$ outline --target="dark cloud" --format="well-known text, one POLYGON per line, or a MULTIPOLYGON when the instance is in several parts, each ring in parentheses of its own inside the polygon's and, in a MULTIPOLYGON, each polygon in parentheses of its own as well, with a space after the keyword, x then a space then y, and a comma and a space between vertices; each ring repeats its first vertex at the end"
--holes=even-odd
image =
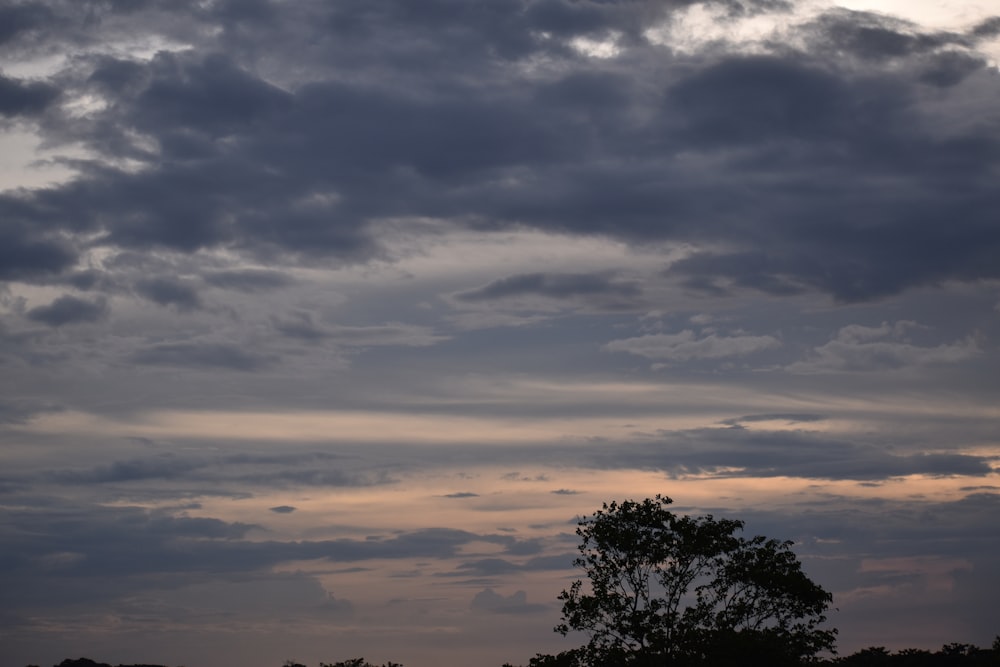
POLYGON ((286 336, 305 341, 319 341, 330 337, 330 332, 314 322, 311 314, 307 312, 299 312, 286 319, 272 318, 273 329, 286 336))
POLYGON ((34 308, 28 311, 26 315, 29 319, 55 327, 79 323, 95 322, 105 318, 109 312, 109 308, 105 300, 90 301, 69 295, 64 295, 47 305, 34 308))
MULTIPOLYGON (((173 493, 180 487, 207 493, 209 488, 226 495, 242 495, 247 484, 257 487, 284 488, 300 486, 331 487, 363 487, 395 483, 386 471, 351 470, 339 457, 307 451, 268 456, 239 454, 216 456, 163 454, 150 457, 123 459, 89 467, 68 467, 41 474, 38 479, 71 485, 111 484, 153 497, 173 493), (164 485, 149 484, 160 480, 164 485)), ((39 412, 56 408, 29 405, 0 406, 0 422, 4 421, 5 410, 9 413, 6 422, 18 423, 39 412)), ((138 442, 149 447, 151 442, 138 442)))
POLYGON ((912 25, 883 14, 844 10, 835 10, 826 13, 816 23, 816 28, 825 39, 829 40, 829 46, 838 53, 847 53, 863 59, 874 60, 905 57, 913 54, 926 52, 950 45, 968 45, 968 41, 960 34, 943 32, 928 33, 921 31, 912 25))
POLYGON ((288 94, 245 71, 225 56, 216 53, 192 62, 174 54, 160 53, 149 65, 150 82, 138 97, 132 112, 139 129, 169 134, 176 131, 189 131, 211 139, 245 132, 263 117, 279 111, 291 102, 288 94))
POLYGON ((527 595, 525 591, 520 590, 508 596, 497 593, 492 589, 488 588, 481 591, 475 595, 470 605, 472 609, 494 613, 517 614, 546 611, 549 609, 544 605, 527 603, 527 595))
MULTIPOLYGON (((983 61, 963 35, 926 31, 872 14, 832 11, 804 30, 808 51, 756 56, 709 54, 675 62, 643 37, 645 29, 687 3, 665 4, 657 11, 629 3, 497 2, 475 9, 442 2, 415 12, 405 4, 387 0, 370 5, 304 3, 299 10, 281 12, 266 3, 248 11, 218 8, 183 14, 163 28, 222 25, 221 41, 139 62, 100 58, 75 73, 114 101, 85 124, 68 119, 53 125, 52 140, 81 140, 109 161, 136 159, 145 169, 125 170, 91 161, 72 182, 27 196, 17 219, 41 229, 100 235, 101 243, 121 248, 231 249, 257 259, 362 261, 385 255, 372 231, 372 222, 389 217, 442 217, 488 227, 525 225, 573 233, 602 233, 627 240, 726 241, 727 250, 705 251, 672 267, 673 274, 721 294, 736 285, 782 296, 817 289, 844 301, 868 300, 920 285, 998 277, 994 255, 1000 242, 988 215, 1000 202, 986 183, 1000 157, 996 131, 972 97, 983 61), (313 44, 300 64, 298 79, 279 87, 262 74, 260 54, 278 40, 313 44), (971 120, 946 133, 923 98, 926 84, 949 89, 948 103, 971 120), (575 37, 605 38, 617 33, 622 60, 587 59, 570 45, 575 37), (528 79, 511 73, 536 57, 559 65, 528 79), (623 62, 666 64, 657 83, 647 85, 644 66, 624 67, 623 62), (839 67, 831 52, 849 52, 865 64, 857 68, 839 67), (310 40, 320 25, 339 40, 310 40), (873 187, 889 178, 894 188, 873 187)), ((514 295, 635 300, 640 286, 606 275, 583 273, 514 275, 457 296, 478 302, 514 295)), ((776 3, 723 3, 733 14, 778 9, 776 3)), ((127 15, 141 29, 152 29, 155 3, 127 15)), ((984 21, 972 33, 986 35, 992 24, 984 21)))
POLYGON ((90 290, 102 285, 105 279, 105 275, 99 271, 91 269, 72 273, 65 276, 66 282, 77 289, 85 291, 90 290))
POLYGON ((744 422, 779 421, 785 421, 791 423, 808 423, 822 421, 829 418, 823 415, 810 413, 767 413, 761 414, 746 415, 739 417, 723 420, 719 423, 730 425, 737 425, 744 422))
POLYGON ((37 114, 44 110, 58 95, 58 90, 47 84, 39 82, 28 82, 0 75, 0 115, 9 116, 28 116, 37 114))
POLYGON ((279 271, 258 269, 246 269, 242 270, 233 270, 209 272, 203 275, 203 279, 212 286, 227 289, 231 289, 244 292, 255 292, 283 288, 295 284, 295 280, 287 274, 279 271))
POLYGON ((295 512, 297 508, 293 506, 282 505, 269 508, 269 511, 280 514, 289 514, 295 512))
POLYGON ((970 74, 985 67, 986 63, 983 59, 956 52, 944 52, 933 56, 928 62, 920 77, 920 81, 940 87, 947 87, 956 85, 963 81, 970 74))
POLYGON ((76 254, 64 241, 43 237, 25 231, 10 224, 10 220, 21 216, 20 205, 16 199, 12 198, 6 201, 0 201, 0 209, 6 216, 5 225, 0 228, 0 280, 27 280, 61 272, 71 267, 76 262, 76 254))
POLYGON ((616 297, 629 299, 639 296, 640 290, 635 282, 618 280, 613 275, 592 273, 586 274, 567 274, 534 273, 511 276, 494 281, 482 287, 456 294, 456 299, 472 302, 485 301, 522 296, 540 296, 557 299, 565 299, 575 297, 616 297))
POLYGON ((519 570, 520 566, 503 559, 497 558, 488 558, 462 563, 457 568, 462 571, 470 571, 478 575, 492 576, 514 572, 519 570))
POLYGON ((260 369, 270 364, 272 360, 246 351, 238 345, 222 343, 165 343, 140 349, 131 356, 132 361, 139 364, 177 366, 194 368, 219 369, 238 371, 252 371, 260 369))
POLYGON ((51 20, 51 9, 41 2, 21 2, 0 7, 0 46, 44 25, 46 21, 51 20))
POLYGON ((982 21, 973 28, 971 32, 972 35, 978 38, 988 38, 1000 34, 1000 16, 994 16, 982 21))
POLYGON ((64 409, 57 405, 33 399, 19 398, 11 398, 0 401, 0 424, 25 424, 37 415, 49 412, 56 412, 64 409))
POLYGON ((246 539, 254 525, 203 517, 174 516, 158 511, 147 511, 132 507, 107 508, 76 507, 12 511, 4 518, 5 529, 21 529, 34 525, 36 529, 24 531, 10 543, 16 548, 6 560, 1 576, 8 581, 19 574, 34 577, 46 572, 45 554, 77 554, 63 558, 59 566, 64 576, 91 580, 97 586, 105 576, 187 573, 195 580, 197 572, 265 572, 280 562, 304 559, 325 559, 335 562, 355 562, 368 559, 449 558, 456 556, 464 545, 478 541, 509 543, 510 538, 443 528, 432 528, 403 532, 388 538, 375 536, 362 540, 345 539, 294 542, 256 541, 246 539))
POLYGON ((967 454, 892 453, 880 443, 864 444, 834 439, 801 431, 758 431, 734 427, 725 428, 667 432, 644 443, 640 441, 618 445, 605 451, 591 451, 582 465, 613 468, 628 467, 661 470, 672 475, 709 473, 740 477, 776 477, 785 476, 806 478, 875 481, 911 475, 947 476, 951 475, 988 476, 992 473, 989 457, 967 454))
POLYGON ((686 125, 682 141, 688 144, 705 147, 756 144, 774 140, 799 139, 821 141, 840 133, 852 92, 847 83, 835 74, 819 66, 778 57, 761 56, 757 57, 730 57, 693 74, 671 88, 669 98, 673 107, 681 113, 686 125))
POLYGON ((171 456, 162 456, 154 458, 135 459, 119 461, 85 470, 64 470, 51 473, 52 478, 61 483, 78 484, 109 483, 127 482, 156 479, 173 479, 206 465, 203 461, 183 459, 171 456))
POLYGON ((178 280, 166 278, 153 278, 138 281, 135 286, 135 291, 141 296, 162 306, 174 306, 180 310, 188 310, 200 307, 201 303, 197 291, 193 286, 178 280))
POLYGON ((443 497, 449 498, 458 499, 466 498, 479 497, 479 494, 470 492, 456 492, 454 493, 447 494, 443 497))

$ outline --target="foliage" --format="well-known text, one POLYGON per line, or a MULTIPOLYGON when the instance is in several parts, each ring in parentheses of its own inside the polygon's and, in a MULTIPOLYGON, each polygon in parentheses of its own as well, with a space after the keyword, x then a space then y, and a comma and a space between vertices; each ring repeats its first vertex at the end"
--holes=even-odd
POLYGON ((589 586, 578 580, 558 597, 563 601, 562 621, 555 629, 563 635, 575 630, 589 634, 589 642, 579 649, 554 656, 539 655, 529 663, 534 667, 645 665, 744 664, 751 655, 772 665, 796 664, 822 650, 832 650, 836 631, 820 629, 832 596, 805 576, 790 543, 757 536, 749 539, 737 535, 744 525, 742 521, 677 515, 665 509, 672 499, 660 495, 643 501, 614 502, 579 522, 580 555, 573 564, 585 570, 589 586))
POLYGON ((940 650, 935 652, 917 649, 904 649, 893 653, 884 647, 871 647, 860 650, 851 655, 835 659, 824 660, 820 663, 821 667, 833 667, 844 665, 855 667, 873 667, 877 666, 896 667, 1000 667, 1000 637, 996 638, 991 649, 980 648, 972 644, 952 643, 942 646, 940 650))
MULTIPOLYGON (((378 667, 380 666, 368 662, 363 658, 354 658, 343 661, 339 661, 334 663, 319 663, 319 667, 378 667)), ((389 661, 380 667, 403 667, 402 664, 389 661)))

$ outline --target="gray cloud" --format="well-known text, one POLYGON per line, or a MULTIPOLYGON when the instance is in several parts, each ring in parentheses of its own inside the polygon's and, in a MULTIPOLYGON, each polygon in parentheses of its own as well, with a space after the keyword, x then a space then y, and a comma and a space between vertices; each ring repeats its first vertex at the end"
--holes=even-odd
POLYGON ((967 454, 891 453, 880 443, 867 444, 829 438, 819 434, 783 431, 754 431, 735 426, 727 428, 664 432, 650 442, 627 443, 593 454, 589 465, 612 468, 633 467, 662 470, 673 475, 709 473, 740 477, 771 477, 786 476, 821 479, 878 480, 917 474, 946 476, 951 475, 987 476, 993 474, 989 457, 967 454))
POLYGON ((198 460, 191 460, 168 456, 117 461, 87 470, 65 470, 53 472, 52 476, 55 480, 63 483, 82 484, 127 482, 155 479, 169 479, 178 477, 204 466, 205 462, 198 460))
POLYGON ((40 82, 29 82, 0 75, 0 115, 8 116, 33 115, 42 111, 58 96, 58 90, 50 85, 40 82))
POLYGON ((51 19, 52 14, 50 8, 39 2, 26 2, 0 7, 0 44, 4 44, 15 39, 25 33, 29 33, 43 26, 47 20, 51 19))
POLYGON ((470 605, 472 609, 496 613, 517 614, 546 611, 548 607, 538 604, 528 604, 526 591, 520 590, 507 596, 497 593, 490 587, 481 591, 474 596, 470 605))
POLYGON ((203 277, 206 282, 215 287, 246 292, 254 292, 288 287, 295 284, 295 280, 287 274, 279 271, 259 269, 246 269, 242 270, 215 271, 205 273, 203 277))
MULTIPOLYGON (((395 483, 394 479, 384 470, 355 469, 341 458, 323 452, 293 451, 279 455, 228 454, 221 456, 162 454, 156 456, 124 459, 89 467, 66 467, 42 474, 37 479, 71 485, 112 484, 151 496, 168 495, 182 487, 200 493, 212 489, 226 495, 245 495, 246 486, 277 488, 301 486, 326 487, 363 487, 395 483)), ((18 416, 14 414, 9 421, 17 423, 18 416)))
POLYGON ((90 301, 69 295, 64 295, 47 305, 34 308, 27 312, 27 318, 55 327, 79 323, 96 322, 108 316, 109 308, 105 300, 90 301))
POLYGON ((897 370, 931 365, 959 363, 973 359, 982 354, 979 345, 972 338, 933 346, 920 346, 905 340, 905 331, 911 323, 900 322, 891 328, 886 322, 879 327, 867 327, 855 325, 845 326, 827 343, 814 349, 811 358, 791 365, 789 370, 804 372, 873 372, 897 370))
MULTIPOLYGON (((378 11, 308 4, 293 14, 268 6, 269 22, 240 15, 241 33, 225 32, 226 56, 200 45, 185 54, 163 52, 147 63, 97 58, 79 74, 116 102, 95 113, 100 122, 55 124, 111 160, 128 156, 149 166, 135 173, 94 164, 75 180, 18 201, 19 221, 46 229, 103 234, 102 243, 116 247, 231 248, 262 257, 289 253, 357 262, 380 254, 369 223, 385 216, 439 216, 585 233, 600 232, 628 240, 657 239, 694 242, 725 237, 737 251, 705 253, 672 269, 706 285, 720 279, 778 294, 818 288, 846 301, 859 301, 949 279, 966 281, 998 276, 990 256, 999 241, 985 219, 995 193, 977 185, 998 160, 997 141, 988 122, 971 122, 949 134, 927 130, 938 121, 921 106, 923 84, 947 85, 967 118, 990 107, 961 106, 978 84, 958 85, 984 71, 978 56, 939 51, 946 47, 974 48, 962 34, 921 32, 869 14, 830 12, 803 33, 814 53, 704 57, 666 75, 665 94, 648 95, 636 68, 599 67, 567 46, 574 37, 618 33, 629 57, 645 63, 664 56, 641 37, 642 28, 671 10, 671 5, 644 16, 629 5, 567 7, 557 2, 491 4, 491 21, 473 20, 453 5, 419 18, 401 4, 386 1, 378 11), (301 67, 304 79, 279 88, 256 74, 253 45, 303 37, 322 24, 345 40, 320 46, 301 67), (545 55, 563 67, 531 80, 506 81, 500 72, 507 65, 545 55), (826 46, 852 52, 869 64, 861 74, 819 58, 826 46), (355 81, 333 79, 323 61, 364 67, 355 81), (406 77, 422 79, 427 94, 418 99, 392 83, 406 77), (684 168, 682 154, 716 161, 711 173, 684 168), (824 189, 811 188, 802 176, 815 169, 827 174, 824 189), (883 59, 922 59, 912 69, 880 64, 883 59), (885 173, 899 185, 890 191, 870 187, 885 173), (152 139, 155 150, 136 144, 129 132, 152 139), (462 94, 447 94, 439 81, 448 79, 462 94), (739 159, 717 151, 739 145, 739 159), (406 51, 417 44, 435 44, 418 54, 406 51), (540 40, 536 29, 557 37, 540 40)), ((635 297, 639 286, 582 273, 561 277, 545 274, 515 276, 460 295, 468 301, 512 294, 635 297)), ((222 21, 227 12, 211 11, 180 16, 163 29, 222 21)), ((153 6, 118 19, 142 30, 152 29, 153 6)))
POLYGON ((829 48, 839 53, 847 53, 865 60, 880 60, 903 57, 935 50, 952 45, 969 46, 969 40, 960 34, 945 32, 928 33, 907 22, 881 14, 844 10, 833 10, 822 16, 814 26, 823 39, 829 40, 829 48))
POLYGON ((260 369, 271 363, 271 359, 247 352, 240 346, 222 343, 167 343, 150 346, 139 350, 131 356, 132 361, 141 364, 174 366, 209 369, 222 369, 238 371, 252 371, 260 369))
POLYGON ((142 280, 136 283, 135 290, 141 296, 162 306, 174 306, 181 310, 186 310, 201 307, 200 299, 194 287, 181 281, 167 278, 151 278, 142 280))
POLYGON ((994 16, 987 19, 985 19, 975 26, 971 32, 974 37, 981 38, 991 37, 1000 34, 1000 16, 994 16))
POLYGON ((779 347, 783 344, 773 336, 756 336, 746 335, 720 336, 714 333, 698 337, 692 330, 684 330, 676 334, 667 334, 659 333, 612 341, 605 345, 605 349, 612 352, 625 352, 655 360, 675 362, 682 362, 700 359, 715 359, 747 355, 779 347))
POLYGON ((315 323, 311 314, 307 312, 293 313, 291 317, 282 319, 272 317, 272 324, 275 330, 286 336, 305 341, 317 341, 329 338, 330 333, 321 326, 315 323))
POLYGON ((487 301, 522 296, 539 296, 556 299, 565 299, 575 297, 612 297, 624 299, 633 299, 641 294, 637 283, 620 280, 609 274, 599 273, 560 274, 544 273, 531 273, 511 276, 494 281, 482 287, 456 294, 454 297, 462 301, 474 302, 487 301))
POLYGON ((746 422, 777 421, 785 421, 791 423, 809 423, 822 421, 828 418, 824 415, 808 413, 767 413, 761 414, 746 415, 739 417, 722 420, 720 423, 730 425, 736 425, 746 422))
MULTIPOLYGON (((8 224, 4 229, 0 229, 0 280, 29 280, 59 273, 71 267, 77 258, 75 252, 63 241, 39 235, 22 227, 8 224)), ((17 216, 18 203, 13 201, 4 202, 0 195, 0 210, 7 214, 8 219, 17 216)))

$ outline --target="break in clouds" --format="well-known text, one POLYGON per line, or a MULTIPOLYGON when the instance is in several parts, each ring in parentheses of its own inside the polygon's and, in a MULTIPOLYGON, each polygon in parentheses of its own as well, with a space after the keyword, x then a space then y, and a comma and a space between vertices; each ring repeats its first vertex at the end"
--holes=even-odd
POLYGON ((949 641, 989 644, 996 543, 1000 208, 1000 18, 969 7, 952 20, 880 6, 775 1, 385 0, 295 1, 22 0, 0 3, 0 494, 1 640, 20 665, 88 653, 108 661, 273 664, 364 656, 416 665, 524 662, 536 652, 559 651, 557 594, 573 579, 574 519, 615 498, 670 494, 682 511, 746 518, 749 531, 793 540, 810 577, 833 592, 843 653, 868 645, 936 647, 949 641))

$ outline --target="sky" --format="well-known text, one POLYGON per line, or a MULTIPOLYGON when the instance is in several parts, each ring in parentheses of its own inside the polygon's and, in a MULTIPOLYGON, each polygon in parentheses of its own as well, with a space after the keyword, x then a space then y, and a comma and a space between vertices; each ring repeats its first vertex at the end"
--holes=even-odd
POLYGON ((948 641, 989 645, 1000 630, 1000 476, 1000 17, 989 2, 714 0, 25 0, 0 3, 0 667, 51 664, 82 655, 106 662, 276 667, 289 658, 312 665, 358 656, 419 667, 515 664, 586 641, 558 636, 559 593, 574 581, 575 521, 611 500, 667 494, 678 512, 744 519, 747 533, 791 540, 807 574, 833 594, 841 654, 872 646, 936 649, 948 641))

